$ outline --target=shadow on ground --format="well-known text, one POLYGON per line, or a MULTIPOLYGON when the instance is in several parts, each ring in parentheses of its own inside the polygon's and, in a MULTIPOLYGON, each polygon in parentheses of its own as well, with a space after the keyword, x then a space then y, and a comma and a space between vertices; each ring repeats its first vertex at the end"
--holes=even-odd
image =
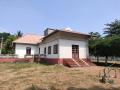
POLYGON ((78 88, 74 87, 70 87, 66 90, 120 90, 120 86, 119 88, 115 88, 111 87, 113 88, 108 88, 108 89, 98 86, 92 86, 94 87, 86 88, 78 88))
POLYGON ((107 63, 107 65, 103 62, 92 62, 98 66, 109 66, 116 67, 120 67, 120 64, 114 63, 107 63))
MULTIPOLYGON (((120 90, 120 87, 116 88, 115 87, 107 88, 102 87, 98 86, 92 86, 94 87, 86 88, 81 88, 73 87, 69 87, 65 90, 120 90)), ((32 86, 24 90, 60 90, 62 89, 58 89, 53 86, 48 89, 42 88, 36 86, 32 86)))

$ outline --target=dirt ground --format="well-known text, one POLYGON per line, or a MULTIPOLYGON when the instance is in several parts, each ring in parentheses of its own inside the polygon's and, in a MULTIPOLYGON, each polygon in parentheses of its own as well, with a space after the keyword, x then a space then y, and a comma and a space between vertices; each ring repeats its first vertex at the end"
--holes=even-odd
MULTIPOLYGON (((99 72, 105 67, 95 66, 87 67, 71 68, 65 67, 61 65, 45 65, 33 63, 0 63, 0 90, 120 90, 120 78, 118 74, 117 78, 113 78, 111 79, 115 81, 111 83, 105 83, 107 84, 101 83, 99 81, 99 72)), ((119 73, 118 71, 117 73, 119 73)))

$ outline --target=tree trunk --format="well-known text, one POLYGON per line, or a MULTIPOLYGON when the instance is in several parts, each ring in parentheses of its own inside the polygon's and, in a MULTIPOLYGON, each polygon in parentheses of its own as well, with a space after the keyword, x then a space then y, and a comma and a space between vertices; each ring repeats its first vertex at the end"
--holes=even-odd
POLYGON ((109 56, 106 56, 105 60, 105 64, 107 67, 108 57, 109 56))

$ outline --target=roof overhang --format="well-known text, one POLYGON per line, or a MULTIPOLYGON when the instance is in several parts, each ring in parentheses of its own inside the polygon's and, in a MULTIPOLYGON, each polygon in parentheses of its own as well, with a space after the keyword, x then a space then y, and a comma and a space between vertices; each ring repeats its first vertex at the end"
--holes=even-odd
POLYGON ((19 44, 30 45, 38 45, 40 43, 33 44, 35 43, 27 43, 15 42, 11 42, 14 44, 19 44))
POLYGON ((85 34, 77 32, 64 30, 60 30, 56 29, 55 31, 48 35, 43 38, 43 40, 49 37, 54 34, 62 32, 60 33, 63 33, 74 34, 82 36, 84 36, 84 37, 89 39, 90 37, 90 35, 89 34, 85 34))

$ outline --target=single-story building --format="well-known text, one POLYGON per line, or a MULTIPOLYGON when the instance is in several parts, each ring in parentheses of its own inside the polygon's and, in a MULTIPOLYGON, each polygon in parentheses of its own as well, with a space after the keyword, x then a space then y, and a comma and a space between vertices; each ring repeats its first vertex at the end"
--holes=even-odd
POLYGON ((26 56, 30 56, 39 55, 40 57, 40 61, 49 63, 54 64, 63 64, 69 66, 90 66, 91 64, 89 57, 88 42, 88 40, 90 36, 87 34, 85 34, 73 31, 72 30, 68 28, 60 30, 59 29, 55 29, 47 28, 44 32, 44 36, 41 36, 30 34, 23 36, 14 41, 13 42, 15 46, 15 54, 18 55, 18 58, 25 58, 26 56))

